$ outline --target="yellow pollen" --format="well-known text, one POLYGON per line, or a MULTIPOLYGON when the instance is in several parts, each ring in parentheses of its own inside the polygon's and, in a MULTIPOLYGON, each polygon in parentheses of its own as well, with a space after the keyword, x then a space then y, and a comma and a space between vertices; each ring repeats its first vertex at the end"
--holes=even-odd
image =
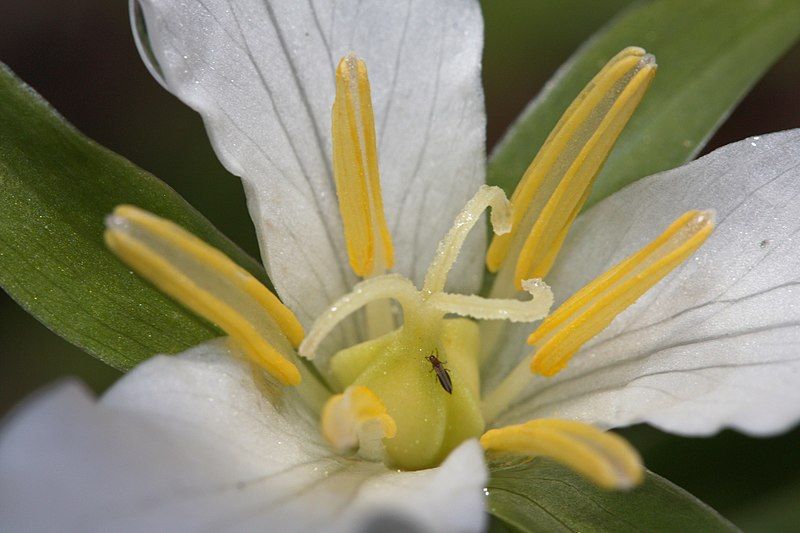
POLYGON ((541 278, 547 274, 556 257, 570 226, 587 199, 593 182, 622 130, 642 99, 656 72, 656 65, 653 57, 640 48, 630 47, 617 54, 595 77, 568 108, 526 171, 511 199, 514 209, 513 229, 510 233, 495 237, 489 248, 486 260, 488 269, 495 273, 507 260, 512 261, 514 285, 520 291, 522 279, 541 278))
POLYGON ((332 135, 334 175, 350 265, 357 275, 364 277, 382 273, 393 265, 393 248, 383 209, 378 166, 375 129, 370 90, 366 67, 363 61, 351 54, 341 59, 336 72, 336 94, 332 111, 332 135))
POLYGON ((344 393, 331 396, 322 412, 322 433, 335 450, 342 453, 359 447, 361 454, 377 460, 382 454, 382 439, 395 437, 397 430, 396 424, 379 398, 366 386, 354 385, 346 388, 344 393))
POLYGON ((639 455, 628 442, 616 435, 604 432, 592 426, 578 422, 554 419, 539 419, 518 425, 514 425, 487 431, 479 440, 484 449, 496 452, 549 457, 580 473, 601 487, 611 489, 627 489, 638 485, 643 480, 643 469, 639 455))
POLYGON ((666 231, 646 246, 609 270, 581 289, 565 302, 552 314, 528 337, 528 343, 538 348, 531 362, 531 371, 546 376, 554 375, 564 368, 581 346, 609 325, 613 319, 677 266, 690 257, 703 243, 714 229, 714 214, 709 211, 690 211, 680 217, 668 227, 666 231))
POLYGON ((298 385, 301 380, 300 371, 284 356, 303 340, 303 330, 293 313, 256 279, 222 253, 173 223, 135 207, 122 205, 117 207, 107 221, 107 228, 104 235, 107 246, 126 264, 161 290, 197 314, 219 326, 240 346, 249 358, 285 385, 298 385))

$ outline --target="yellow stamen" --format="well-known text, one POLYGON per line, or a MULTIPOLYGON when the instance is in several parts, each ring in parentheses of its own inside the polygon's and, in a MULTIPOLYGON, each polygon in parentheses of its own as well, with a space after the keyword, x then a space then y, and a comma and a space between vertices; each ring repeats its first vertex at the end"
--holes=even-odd
POLYGON ((610 489, 628 489, 641 483, 643 476, 643 469, 639 455, 628 442, 618 436, 579 422, 554 419, 537 419, 523 424, 504 427, 487 431, 481 438, 480 442, 484 449, 499 452, 549 457, 565 465, 588 478, 599 486, 610 489))
POLYGON ((292 352, 291 345, 299 345, 303 338, 303 330, 293 313, 280 302, 266 287, 222 253, 173 223, 132 206, 119 206, 107 220, 107 229, 104 235, 107 246, 135 271, 197 314, 216 324, 235 340, 251 359, 285 385, 298 385, 302 380, 297 367, 284 355, 292 352))
POLYGON ((378 397, 366 386, 350 386, 341 394, 335 395, 330 398, 323 409, 321 422, 323 434, 330 444, 339 452, 349 451, 358 447, 361 454, 372 459, 380 459, 383 448, 381 442, 383 438, 394 438, 397 432, 396 424, 378 397))
POLYGON ((393 247, 383 211, 372 105, 366 67, 363 61, 351 54, 341 59, 336 72, 336 94, 332 111, 332 130, 334 175, 348 253, 351 266, 354 272, 363 278, 381 273, 393 265, 393 247))
POLYGON ((528 343, 539 347, 531 362, 531 371, 550 377, 562 370, 581 346, 610 324, 615 317, 634 302, 651 287, 694 253, 713 231, 714 223, 713 211, 689 211, 670 225, 668 229, 645 247, 621 262, 577 292, 544 321, 541 325, 528 339, 528 343))
POLYGON ((553 263, 571 223, 580 211, 587 198, 594 179, 623 128, 641 100, 655 74, 656 68, 653 56, 646 54, 641 48, 629 47, 615 56, 586 87, 567 110, 525 173, 511 199, 514 209, 513 229, 510 233, 495 237, 489 249, 486 261, 490 271, 498 271, 509 259, 515 287, 519 290, 523 279, 544 277, 553 263))

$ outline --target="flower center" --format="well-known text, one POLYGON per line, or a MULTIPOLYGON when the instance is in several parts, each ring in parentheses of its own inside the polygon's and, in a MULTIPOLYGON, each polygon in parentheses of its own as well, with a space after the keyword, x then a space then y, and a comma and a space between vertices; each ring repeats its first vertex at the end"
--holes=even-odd
MULTIPOLYGON (((509 204, 501 189, 483 186, 465 207, 441 243, 425 277, 423 288, 419 291, 410 280, 398 274, 383 274, 362 281, 318 318, 299 348, 299 354, 312 359, 326 337, 336 326, 358 310, 390 299, 398 303, 402 311, 402 325, 385 334, 339 351, 330 360, 330 371, 335 388, 345 391, 329 400, 321 421, 327 438, 341 451, 354 448, 353 435, 365 438, 367 455, 373 456, 375 431, 383 431, 385 455, 393 465, 407 469, 418 469, 436 465, 458 444, 483 432, 485 424, 481 414, 479 370, 479 327, 475 321, 451 316, 531 322, 545 317, 552 303, 552 294, 545 284, 537 280, 526 281, 524 285, 531 296, 528 300, 492 300, 473 295, 444 293, 447 277, 469 232, 487 208, 491 207, 491 222, 496 231, 507 231, 510 214, 509 204), (364 388, 374 393, 373 418, 360 416, 355 405, 346 398, 364 388), (390 437, 389 426, 380 423, 387 414, 393 420, 390 437), (366 435, 362 435, 366 423, 371 429, 366 435)), ((364 456, 364 446, 359 439, 360 453, 364 456)))

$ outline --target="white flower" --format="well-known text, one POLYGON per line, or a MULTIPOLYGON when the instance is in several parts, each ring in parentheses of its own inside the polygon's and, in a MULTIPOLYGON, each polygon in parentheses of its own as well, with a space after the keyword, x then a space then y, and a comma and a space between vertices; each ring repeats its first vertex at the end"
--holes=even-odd
POLYGON ((5 531, 43 531, 244 530, 297 531, 312 530, 347 531, 363 529, 387 518, 425 529, 434 529, 445 523, 455 530, 479 530, 484 522, 483 492, 486 476, 482 452, 475 442, 464 443, 439 469, 399 473, 376 463, 344 458, 329 449, 319 433, 318 422, 289 400, 277 410, 253 379, 252 369, 229 356, 224 341, 215 341, 190 350, 179 357, 155 357, 128 374, 97 404, 81 386, 67 382, 35 399, 10 421, 2 436, 0 460, 0 517, 5 531))
POLYGON ((800 132, 787 132, 741 141, 681 168, 640 180, 577 217, 595 174, 655 73, 654 59, 637 48, 626 49, 611 61, 569 110, 524 177, 510 207, 500 190, 484 187, 484 116, 479 75, 482 25, 478 3, 471 0, 396 3, 239 0, 140 0, 148 35, 141 47, 153 74, 172 92, 202 114, 217 153, 228 169, 242 177, 268 272, 283 303, 230 261, 168 222, 123 205, 108 219, 107 243, 132 268, 231 335, 173 357, 155 356, 123 378, 97 402, 71 382, 39 396, 12 418, 0 436, 0 519, 13 530, 182 529, 360 530, 394 521, 407 528, 478 531, 486 524, 482 488, 488 479, 483 449, 555 457, 602 485, 625 488, 642 476, 637 456, 623 440, 575 421, 611 428, 644 421, 683 434, 706 434, 727 426, 762 435, 781 431, 800 419, 800 310, 792 297, 800 275, 797 237, 800 184, 800 132), (470 230, 490 205, 496 237, 485 258, 497 275, 489 298, 471 296, 480 286, 486 248, 482 232, 470 230), (544 318, 552 301, 545 274, 561 306, 535 330, 529 323, 544 318), (404 313, 401 328, 396 311, 385 299, 395 298, 404 313), (521 287, 533 298, 517 299, 521 287))

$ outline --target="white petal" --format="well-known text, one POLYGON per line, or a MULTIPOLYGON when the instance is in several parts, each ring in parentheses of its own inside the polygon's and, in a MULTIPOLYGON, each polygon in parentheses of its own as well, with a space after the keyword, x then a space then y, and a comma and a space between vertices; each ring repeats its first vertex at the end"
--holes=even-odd
POLYGON ((388 517, 422 529, 480 530, 484 520, 482 488, 487 476, 480 447, 473 441, 462 445, 440 468, 410 473, 397 473, 379 464, 337 457, 320 440, 315 421, 304 418, 289 397, 277 398, 272 392, 255 387, 250 368, 234 359, 219 340, 175 357, 155 357, 125 377, 98 403, 81 387, 71 382, 41 394, 12 417, 0 435, 0 521, 5 531, 108 531, 193 530, 355 531, 388 517))
POLYGON ((523 403, 505 415, 499 423, 539 416, 573 417, 611 427, 645 421, 676 433, 701 435, 729 426, 758 436, 783 431, 800 420, 800 174, 800 129, 748 139, 728 146, 683 167, 646 178, 603 201, 578 220, 549 282, 562 299, 594 276, 649 241, 682 212, 696 208, 714 208, 717 213, 717 229, 697 254, 647 293, 577 355, 566 370, 551 380, 539 379, 530 387, 523 403))
MULTIPOLYGON (((376 1, 218 0, 141 0, 150 43, 167 88, 202 115, 217 154, 228 170, 242 177, 268 272, 280 295, 307 326, 322 309, 347 290, 355 281, 347 263, 331 170, 330 113, 334 95, 334 68, 339 59, 352 50, 368 64, 375 109, 385 210, 396 248, 396 270, 420 283, 439 239, 444 235, 457 213, 484 180, 485 119, 480 76, 482 21, 477 0, 455 0, 391 2, 376 1)), ((477 232, 460 266, 461 289, 476 289, 483 263, 468 260, 483 253, 483 232, 477 232)))

